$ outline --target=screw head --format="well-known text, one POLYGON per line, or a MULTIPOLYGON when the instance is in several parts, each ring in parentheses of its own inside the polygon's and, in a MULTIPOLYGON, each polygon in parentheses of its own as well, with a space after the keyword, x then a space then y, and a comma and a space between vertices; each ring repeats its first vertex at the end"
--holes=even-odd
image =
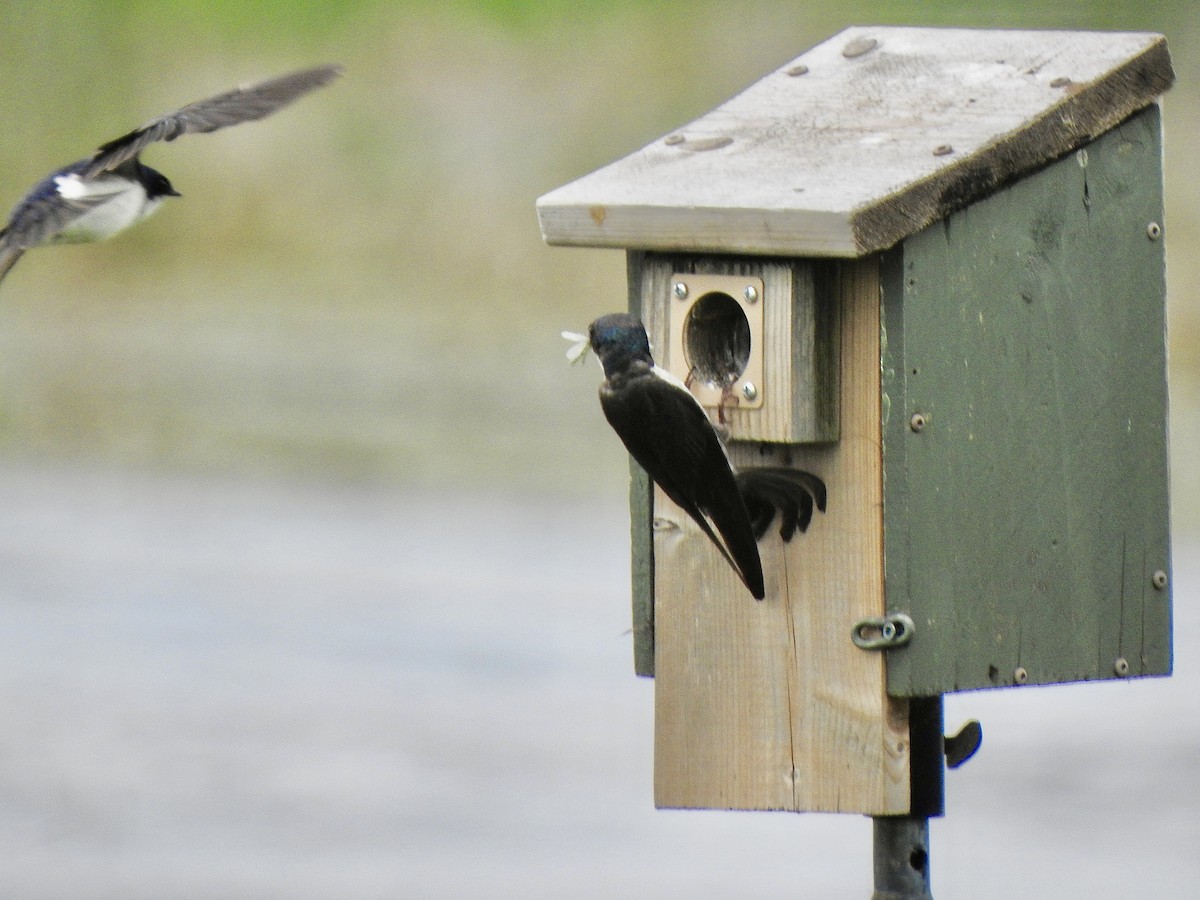
POLYGON ((747 303, 752 304, 756 303, 759 298, 758 291, 754 285, 749 285, 744 288, 743 296, 747 303))
POLYGON ((878 42, 875 38, 859 37, 852 40, 845 45, 842 52, 843 57, 850 59, 862 56, 874 49, 878 46, 878 42))
POLYGON ((1027 683, 1028 679, 1028 673, 1026 668, 1022 666, 1023 667, 1018 667, 1014 670, 1013 679, 1016 684, 1021 685, 1027 683))
POLYGON ((688 286, 682 282, 676 282, 673 286, 672 291, 673 295, 678 299, 682 300, 687 298, 689 291, 688 286))
POLYGON ((1162 228, 1160 224, 1153 221, 1147 224, 1146 233, 1149 239, 1156 240, 1161 237, 1162 232, 1162 228))
POLYGON ((1153 573, 1151 580, 1153 587, 1158 590, 1162 590, 1168 585, 1168 577, 1165 571, 1161 570, 1158 570, 1153 573))
POLYGON ((1113 669, 1115 674, 1118 676, 1123 677, 1128 675, 1130 667, 1128 661, 1122 657, 1115 660, 1113 669))
POLYGON ((926 417, 920 413, 914 413, 910 419, 910 429, 914 432, 920 433, 925 427, 927 423, 926 417))
POLYGON ((741 392, 743 396, 746 400, 752 401, 756 399, 758 395, 758 389, 752 382, 745 382, 742 387, 741 392))

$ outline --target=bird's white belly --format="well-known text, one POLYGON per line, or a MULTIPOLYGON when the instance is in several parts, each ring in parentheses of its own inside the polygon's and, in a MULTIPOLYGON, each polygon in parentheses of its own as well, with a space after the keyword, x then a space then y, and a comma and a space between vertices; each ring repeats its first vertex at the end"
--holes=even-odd
MULTIPOLYGON (((132 185, 112 195, 77 218, 50 240, 55 243, 75 243, 99 241, 112 236, 149 215, 161 204, 161 197, 150 201, 141 185, 132 185)), ((94 184, 96 188, 102 188, 102 182, 94 184)))

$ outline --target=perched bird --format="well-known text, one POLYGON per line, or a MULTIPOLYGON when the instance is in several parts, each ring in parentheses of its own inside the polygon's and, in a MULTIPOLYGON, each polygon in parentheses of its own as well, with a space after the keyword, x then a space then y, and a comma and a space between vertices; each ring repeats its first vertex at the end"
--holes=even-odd
POLYGON ((92 156, 56 170, 32 188, 13 210, 5 227, 0 230, 0 281, 25 251, 44 243, 77 243, 98 241, 112 236, 153 213, 167 197, 180 196, 165 175, 141 163, 138 156, 151 142, 171 141, 184 134, 209 132, 240 123, 264 118, 311 91, 329 83, 341 73, 341 66, 328 65, 299 71, 202 100, 156 118, 125 135, 101 145, 92 156))
POLYGON ((756 600, 765 597, 764 577, 751 521, 724 448, 701 405, 680 380, 654 364, 645 328, 637 318, 628 314, 614 314, 601 317, 589 325, 588 343, 601 362, 606 379, 600 388, 600 401, 605 416, 630 453, 657 485, 697 523, 728 561, 756 600))

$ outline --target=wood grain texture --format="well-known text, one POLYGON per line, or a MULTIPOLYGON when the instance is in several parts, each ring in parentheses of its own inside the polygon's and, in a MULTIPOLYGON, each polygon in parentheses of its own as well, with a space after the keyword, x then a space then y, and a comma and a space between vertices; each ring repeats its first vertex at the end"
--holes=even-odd
POLYGON ((886 697, 883 657, 854 648, 849 633, 855 621, 884 611, 881 513, 879 285, 876 261, 872 259, 843 265, 834 286, 843 316, 842 438, 835 444, 798 446, 737 443, 730 448, 737 464, 792 464, 819 474, 829 486, 829 510, 786 546, 774 532, 760 544, 769 593, 757 604, 691 521, 656 489, 654 518, 656 697, 655 804, 670 807, 849 812, 877 815, 906 813, 910 804, 907 702, 886 697))
POLYGON ((818 45, 696 121, 618 161, 541 197, 537 209, 544 237, 551 244, 805 256, 857 257, 884 249, 951 212, 1078 147, 1154 101, 1175 79, 1164 37, 1158 34, 955 29, 855 26, 818 45), (848 47, 876 42, 867 52, 847 55, 848 47))

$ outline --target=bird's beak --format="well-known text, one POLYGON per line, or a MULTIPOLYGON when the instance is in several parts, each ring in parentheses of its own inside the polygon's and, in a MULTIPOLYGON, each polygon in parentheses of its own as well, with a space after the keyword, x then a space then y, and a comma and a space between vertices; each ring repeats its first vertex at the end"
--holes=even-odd
POLYGON ((172 188, 167 194, 167 196, 179 197, 183 195, 176 190, 172 188))

